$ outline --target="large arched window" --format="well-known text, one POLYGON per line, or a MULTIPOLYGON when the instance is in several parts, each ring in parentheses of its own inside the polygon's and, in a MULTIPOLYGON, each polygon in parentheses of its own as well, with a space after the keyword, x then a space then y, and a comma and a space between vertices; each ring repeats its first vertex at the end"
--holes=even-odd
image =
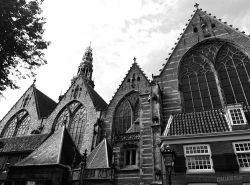
POLYGON ((139 96, 137 92, 135 92, 130 94, 129 94, 123 98, 116 108, 114 116, 114 124, 115 134, 120 134, 124 133, 130 128, 134 121, 138 118, 139 104, 139 96))
POLYGON ((22 110, 17 113, 8 121, 3 130, 1 134, 2 137, 7 138, 16 136, 20 136, 27 135, 28 129, 29 129, 30 121, 30 117, 27 111, 26 110, 22 110))
POLYGON ((64 125, 65 125, 69 132, 73 140, 78 147, 80 147, 82 142, 86 124, 87 120, 87 115, 86 110, 81 103, 77 101, 74 101, 66 105, 58 115, 54 124, 54 129, 56 130, 60 127, 64 125))
POLYGON ((182 59, 179 72, 180 91, 182 92, 183 98, 183 107, 185 112, 203 111, 216 108, 220 108, 222 107, 220 99, 219 92, 217 87, 215 71, 213 65, 213 60, 215 59, 217 51, 218 51, 223 43, 217 42, 213 43, 208 43, 205 45, 191 49, 187 55, 182 59))
POLYGON ((233 45, 227 42, 219 40, 208 40, 195 46, 189 50, 182 59, 179 68, 179 88, 182 93, 183 103, 183 111, 186 112, 203 111, 205 110, 222 108, 223 104, 243 103, 247 106, 250 99, 250 86, 249 82, 250 70, 250 61, 248 57, 233 45))
POLYGON ((224 92, 225 100, 227 104, 238 103, 242 103, 246 105, 249 105, 250 101, 250 83, 249 79, 250 73, 250 60, 245 54, 235 47, 229 44, 224 44, 222 48, 220 50, 217 56, 217 61, 216 59, 215 67, 218 73, 221 84, 221 86, 224 92))

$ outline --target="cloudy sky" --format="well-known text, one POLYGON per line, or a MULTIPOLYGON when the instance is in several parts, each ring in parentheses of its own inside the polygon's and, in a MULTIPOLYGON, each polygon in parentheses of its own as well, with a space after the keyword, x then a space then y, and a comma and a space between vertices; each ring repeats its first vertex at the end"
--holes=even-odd
MULTIPOLYGON (((132 64, 134 56, 149 78, 153 74, 158 74, 167 56, 183 29, 194 9, 195 2, 199 3, 201 8, 234 26, 250 35, 250 0, 70 0, 44 0, 43 7, 43 15, 47 20, 45 27, 45 39, 51 41, 51 44, 45 53, 48 64, 39 68, 37 71, 36 84, 37 88, 56 101, 59 95, 64 93, 70 85, 70 81, 77 71, 86 47, 91 43, 93 49, 94 67, 93 77, 96 85, 95 89, 108 103, 132 64)), ((4 116, 32 83, 33 79, 18 81, 19 90, 8 90, 2 93, 5 96, 0 98, 0 119, 4 116)))

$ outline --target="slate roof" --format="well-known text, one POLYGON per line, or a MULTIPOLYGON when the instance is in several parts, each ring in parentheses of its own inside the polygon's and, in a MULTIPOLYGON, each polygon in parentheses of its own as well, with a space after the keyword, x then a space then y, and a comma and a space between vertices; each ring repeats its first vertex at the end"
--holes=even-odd
POLYGON ((1 138, 0 141, 0 146, 3 146, 1 147, 0 148, 0 153, 4 153, 21 152, 30 152, 34 150, 39 147, 48 136, 48 134, 39 134, 35 135, 32 135, 19 137, 5 138, 1 138))
POLYGON ((96 110, 100 111, 98 110, 105 110, 107 108, 107 104, 99 94, 84 80, 86 86, 90 96, 94 105, 96 109, 96 110))
POLYGON ((88 169, 103 168, 109 168, 110 166, 111 154, 111 150, 108 144, 106 139, 103 139, 102 142, 100 142, 90 154, 87 159, 87 167, 88 169))
POLYGON ((230 131, 229 128, 228 124, 224 115, 224 114, 223 110, 211 110, 207 111, 200 112, 186 113, 182 113, 174 115, 169 128, 165 129, 169 129, 166 134, 169 136, 184 135, 197 134, 206 133, 210 133, 223 132, 230 131))
POLYGON ((54 109, 56 107, 57 103, 53 100, 40 91, 35 87, 34 88, 34 92, 36 100, 37 109, 39 118, 47 118, 54 109))
POLYGON ((80 156, 80 155, 76 147, 73 148, 72 146, 75 146, 72 140, 65 127, 62 127, 55 132, 43 143, 34 151, 28 156, 21 161, 15 164, 15 166, 23 166, 44 165, 53 165, 55 164, 70 165, 73 163, 75 155, 72 151, 76 152, 76 153, 78 160, 76 163, 79 162, 80 156))

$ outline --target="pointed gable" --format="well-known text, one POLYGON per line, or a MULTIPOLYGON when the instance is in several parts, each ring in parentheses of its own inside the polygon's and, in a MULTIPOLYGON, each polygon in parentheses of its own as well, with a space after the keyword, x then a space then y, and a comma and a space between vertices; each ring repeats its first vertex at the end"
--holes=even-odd
POLYGON ((41 123, 39 119, 43 118, 47 118, 48 116, 52 111, 55 107, 56 103, 51 99, 43 93, 36 88, 34 82, 19 99, 15 104, 3 118, 0 122, 0 133, 8 127, 10 121, 14 119, 21 112, 25 112, 27 113, 27 117, 29 117, 29 127, 27 131, 28 132, 23 135, 30 135, 33 130, 37 130, 41 123))
POLYGON ((165 73, 169 70, 165 68, 169 66, 174 67, 170 64, 172 60, 175 61, 179 60, 183 55, 185 53, 193 46, 198 43, 204 40, 212 38, 217 38, 225 39, 229 41, 238 42, 239 45, 248 45, 250 41, 248 37, 243 30, 241 33, 238 28, 234 28, 232 25, 228 25, 227 22, 222 22, 221 18, 216 18, 216 16, 213 16, 205 11, 202 11, 202 9, 197 8, 192 15, 185 27, 183 33, 180 33, 180 38, 177 38, 177 42, 175 43, 175 47, 172 48, 172 51, 166 59, 167 61, 163 68, 159 71, 161 71, 160 76, 164 71, 165 73), (238 41, 242 39, 246 40, 239 43, 238 41), (248 39, 248 43, 246 42, 248 39))
MULTIPOLYGON (((112 128, 114 129, 113 125, 115 112, 119 107, 124 102, 126 106, 127 104, 128 106, 128 102, 129 100, 130 105, 132 105, 131 110, 132 108, 133 107, 133 112, 134 116, 132 117, 138 116, 138 114, 137 110, 139 110, 139 106, 140 106, 138 99, 140 94, 150 93, 150 82, 149 80, 143 71, 136 62, 133 62, 133 63, 128 72, 125 76, 123 80, 111 100, 107 108, 103 128, 106 132, 106 134, 108 138, 109 139, 111 135, 112 128), (122 100, 128 100, 128 101, 124 101, 122 100)), ((118 132, 118 130, 120 129, 116 128, 118 132)), ((135 121, 137 120, 132 120, 135 121)))
POLYGON ((28 156, 21 161, 14 165, 17 166, 21 166, 40 165, 52 165, 56 164, 67 165, 71 166, 73 162, 74 163, 78 163, 80 160, 80 155, 65 127, 62 127, 62 128, 58 130, 54 133, 42 144, 33 152, 28 156))
POLYGON ((106 139, 103 139, 95 148, 90 154, 87 159, 87 167, 88 169, 103 168, 109 168, 110 166, 111 153, 111 149, 109 145, 108 144, 106 139))
POLYGON ((123 80, 112 98, 109 104, 110 105, 114 102, 112 101, 116 101, 116 98, 122 98, 120 97, 122 93, 122 97, 123 96, 129 92, 134 91, 135 91, 147 92, 149 85, 150 81, 143 71, 136 62, 134 62, 125 76, 123 80))
MULTIPOLYGON (((246 52, 250 53, 250 39, 243 33, 224 22, 208 13, 197 8, 194 13, 188 21, 188 22, 176 42, 168 58, 166 58, 167 62, 161 70, 160 74, 155 78, 159 81, 163 91, 163 113, 165 121, 167 121, 170 114, 174 114, 182 112, 183 105, 181 101, 182 96, 180 93, 180 88, 179 75, 179 71, 181 62, 185 55, 189 53, 194 47, 203 45, 212 46, 204 48, 212 53, 214 48, 212 47, 215 42, 220 43, 218 42, 230 43, 242 49, 246 52)), ((204 56, 207 57, 215 57, 213 56, 204 56)))

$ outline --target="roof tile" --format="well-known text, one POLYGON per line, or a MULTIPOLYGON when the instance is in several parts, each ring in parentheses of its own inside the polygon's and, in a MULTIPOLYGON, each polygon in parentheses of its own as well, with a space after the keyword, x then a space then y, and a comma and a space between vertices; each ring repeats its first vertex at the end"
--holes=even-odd
POLYGON ((229 127, 225 117, 224 114, 223 110, 210 110, 208 111, 199 112, 187 113, 182 113, 174 115, 167 135, 171 136, 178 135, 185 135, 194 134, 209 133, 222 132, 229 131, 229 127))
POLYGON ((0 152, 2 153, 21 152, 33 151, 34 150, 41 145, 41 144, 48 136, 48 134, 39 134, 37 135, 32 135, 19 137, 5 138, 1 138, 0 141, 2 147, 0 147, 0 152))

